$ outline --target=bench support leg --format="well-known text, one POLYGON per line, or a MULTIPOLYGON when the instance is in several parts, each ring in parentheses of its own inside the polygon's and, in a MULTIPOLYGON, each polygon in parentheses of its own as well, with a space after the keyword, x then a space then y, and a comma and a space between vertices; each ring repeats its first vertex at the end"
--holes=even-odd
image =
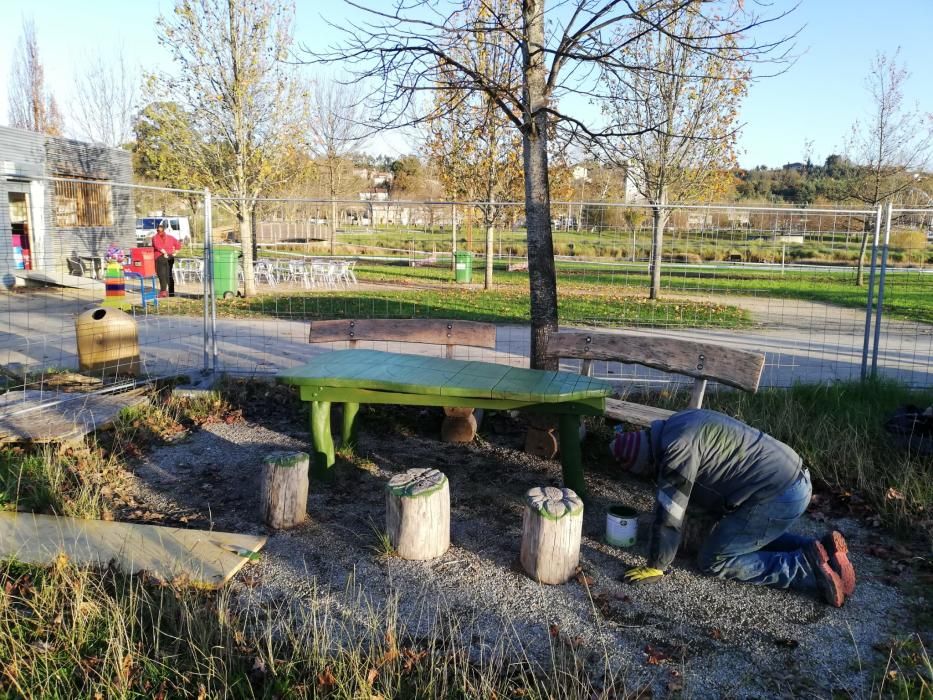
POLYGON ((311 405, 311 430, 313 449, 313 461, 312 476, 319 478, 328 479, 333 477, 331 469, 335 461, 334 445, 330 429, 330 416, 331 402, 313 401, 311 405))
POLYGON ((587 496, 582 464, 582 454, 580 442, 580 417, 575 414, 560 414, 559 423, 560 449, 564 486, 572 490, 584 500, 587 496))
POLYGON ((359 404, 347 402, 343 404, 342 447, 355 446, 357 441, 357 416, 359 409, 359 404))

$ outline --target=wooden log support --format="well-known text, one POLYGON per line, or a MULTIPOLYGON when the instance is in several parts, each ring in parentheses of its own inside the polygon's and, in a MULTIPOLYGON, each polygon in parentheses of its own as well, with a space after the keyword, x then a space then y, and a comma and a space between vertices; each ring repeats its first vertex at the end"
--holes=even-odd
POLYGON ((537 487, 526 492, 520 559, 522 567, 533 579, 546 584, 562 584, 575 574, 579 559, 583 519, 583 501, 569 488, 537 487))
POLYGON ((285 529, 300 524, 306 517, 309 482, 308 474, 310 458, 308 454, 303 452, 277 452, 267 456, 264 461, 260 497, 260 510, 263 521, 272 528, 285 529))
POLYGON ((391 544, 401 558, 411 560, 423 560, 435 558, 446 552, 450 544, 450 504, 449 485, 446 476, 438 470, 429 468, 414 468, 392 477, 387 485, 387 532, 391 544))
POLYGON ((557 457, 559 451, 558 426, 558 418, 550 414, 539 414, 531 412, 526 412, 525 417, 528 423, 525 440, 524 451, 543 459, 553 459, 557 457))
POLYGON ((442 441, 452 443, 468 443, 473 440, 478 429, 478 423, 472 407, 444 407, 444 417, 441 428, 441 435, 442 441))

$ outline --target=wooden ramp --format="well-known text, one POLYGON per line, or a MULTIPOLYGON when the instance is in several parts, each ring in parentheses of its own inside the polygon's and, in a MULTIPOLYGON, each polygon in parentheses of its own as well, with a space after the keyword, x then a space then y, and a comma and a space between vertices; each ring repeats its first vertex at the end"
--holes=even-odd
POLYGON ((227 582, 266 542, 266 537, 221 532, 181 529, 140 524, 90 520, 15 512, 0 512, 0 558, 12 558, 20 562, 47 567, 63 554, 74 565, 104 568, 112 565, 125 574, 146 573, 162 581, 184 583, 203 588, 217 588, 227 582))
POLYGON ((15 270, 14 276, 27 282, 37 282, 43 284, 52 284, 65 287, 83 289, 92 289, 98 291, 103 298, 105 287, 103 281, 91 278, 72 275, 60 271, 48 270, 15 270))
POLYGON ((9 392, 0 396, 0 443, 31 443, 65 442, 77 439, 93 431, 109 426, 121 410, 147 401, 147 397, 136 391, 117 394, 66 394, 33 390, 9 392))

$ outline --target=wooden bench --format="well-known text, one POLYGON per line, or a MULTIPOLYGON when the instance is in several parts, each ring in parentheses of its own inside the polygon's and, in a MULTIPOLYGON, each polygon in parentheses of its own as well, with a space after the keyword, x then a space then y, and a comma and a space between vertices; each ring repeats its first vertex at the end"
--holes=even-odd
MULTIPOLYGON (((758 388, 764 364, 764 355, 714 344, 627 332, 612 333, 561 331, 548 336, 545 352, 550 359, 583 359, 582 373, 590 376, 594 360, 635 364, 694 378, 694 383, 688 408, 701 408, 708 381, 713 381, 754 393, 758 388)), ((606 399, 605 417, 639 426, 650 426, 652 421, 669 418, 675 412, 647 405, 615 399, 606 399)))
MULTIPOLYGON (((471 321, 430 319, 354 319, 311 321, 309 343, 337 342, 346 341, 350 348, 357 348, 359 341, 398 343, 414 343, 445 346, 445 357, 452 359, 455 346, 494 349, 496 345, 496 328, 494 324, 471 321)), ((450 442, 468 442, 474 439, 481 415, 469 407, 444 407, 445 417, 442 426, 442 440, 450 442)))

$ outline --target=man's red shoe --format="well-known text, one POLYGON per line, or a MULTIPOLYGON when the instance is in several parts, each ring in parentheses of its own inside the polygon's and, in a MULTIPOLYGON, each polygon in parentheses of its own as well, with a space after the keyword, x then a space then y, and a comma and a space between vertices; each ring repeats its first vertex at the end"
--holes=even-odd
POLYGON ((849 597, 854 593, 856 586, 856 577, 854 569, 847 555, 848 551, 847 543, 843 534, 835 530, 821 538, 821 542, 826 550, 829 557, 829 563, 842 582, 844 594, 849 597))
POLYGON ((841 607, 845 601, 845 597, 842 580, 830 565, 827 550, 820 541, 814 541, 807 554, 814 571, 818 589, 825 601, 835 607, 841 607))

